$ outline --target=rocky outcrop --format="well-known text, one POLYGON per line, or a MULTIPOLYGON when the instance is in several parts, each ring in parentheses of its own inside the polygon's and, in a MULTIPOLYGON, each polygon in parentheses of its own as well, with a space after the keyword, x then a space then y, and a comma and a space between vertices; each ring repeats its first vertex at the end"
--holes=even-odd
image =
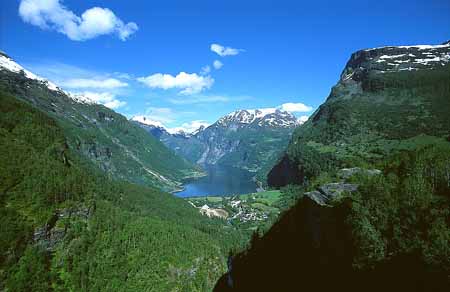
POLYGON ((357 185, 340 182, 336 183, 330 183, 320 186, 317 190, 305 193, 304 196, 321 206, 327 206, 332 200, 336 198, 340 195, 346 192, 355 192, 357 189, 357 185))
POLYGON ((229 258, 228 271, 216 284, 214 291, 367 291, 371 292, 388 291, 448 291, 448 277, 440 271, 430 269, 413 253, 391 258, 367 269, 359 269, 354 266, 354 258, 357 253, 358 239, 354 235, 354 230, 349 220, 353 202, 350 198, 342 198, 339 203, 333 204, 333 200, 343 193, 357 191, 357 185, 340 182, 322 185, 316 190, 305 194, 296 205, 283 214, 277 222, 260 238, 255 234, 252 239, 250 249, 229 258))
POLYGON ((365 169, 357 167, 353 167, 355 168, 344 168, 339 170, 338 172, 338 176, 343 179, 348 179, 356 175, 365 175, 370 176, 379 175, 382 173, 381 170, 375 169, 365 169))
POLYGON ((53 214, 44 226, 35 229, 33 235, 33 239, 34 243, 49 252, 54 251, 56 247, 64 238, 71 220, 88 220, 89 218, 95 210, 95 204, 90 207, 70 208, 66 209, 58 210, 53 214))

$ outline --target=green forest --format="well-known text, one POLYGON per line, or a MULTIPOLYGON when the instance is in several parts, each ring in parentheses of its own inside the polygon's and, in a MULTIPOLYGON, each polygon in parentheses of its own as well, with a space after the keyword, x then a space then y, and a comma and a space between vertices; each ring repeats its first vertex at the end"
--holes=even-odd
POLYGON ((190 291, 202 291, 211 289, 217 278, 226 270, 225 259, 229 249, 240 244, 243 237, 238 230, 227 227, 220 219, 210 219, 202 216, 183 200, 153 188, 145 187, 110 179, 97 169, 89 162, 72 151, 68 146, 63 132, 57 122, 33 107, 9 95, 1 93, 0 138, 2 166, 0 170, 0 210, 2 221, 0 232, 0 289, 8 291, 165 291, 169 290, 190 291))

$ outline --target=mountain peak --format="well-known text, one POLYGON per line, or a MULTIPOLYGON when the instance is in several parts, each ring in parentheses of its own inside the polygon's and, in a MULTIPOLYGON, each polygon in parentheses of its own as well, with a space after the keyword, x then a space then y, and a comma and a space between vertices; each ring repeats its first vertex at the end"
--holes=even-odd
POLYGON ((234 111, 226 115, 219 119, 216 123, 222 126, 228 126, 233 124, 242 126, 251 125, 263 126, 276 127, 292 127, 297 125, 297 120, 295 116, 287 111, 283 111, 277 108, 262 108, 258 109, 242 109, 234 111))
POLYGON ((26 78, 36 80, 42 83, 49 89, 53 91, 60 91, 62 90, 53 83, 46 79, 36 75, 29 71, 25 69, 5 53, 2 51, 0 51, 0 70, 4 70, 9 71, 15 73, 19 73, 23 72, 26 78))
POLYGON ((165 128, 162 123, 158 121, 152 120, 144 116, 138 115, 136 116, 134 116, 130 119, 133 121, 135 121, 148 126, 152 126, 160 128, 165 129, 165 128))
POLYGON ((437 45, 422 45, 400 46, 388 46, 362 50, 356 52, 352 54, 341 76, 341 81, 361 81, 369 73, 381 74, 385 73, 405 71, 414 71, 438 68, 447 65, 450 61, 450 41, 437 45))

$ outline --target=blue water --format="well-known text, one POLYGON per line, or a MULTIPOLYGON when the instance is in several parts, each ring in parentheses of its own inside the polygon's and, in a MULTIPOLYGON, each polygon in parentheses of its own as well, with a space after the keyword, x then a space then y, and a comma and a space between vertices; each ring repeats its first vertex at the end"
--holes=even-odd
POLYGON ((183 191, 175 193, 176 196, 183 197, 218 195, 243 194, 255 192, 257 187, 254 181, 251 180, 254 174, 247 171, 234 168, 226 167, 211 166, 205 169, 208 175, 198 179, 186 182, 183 191))

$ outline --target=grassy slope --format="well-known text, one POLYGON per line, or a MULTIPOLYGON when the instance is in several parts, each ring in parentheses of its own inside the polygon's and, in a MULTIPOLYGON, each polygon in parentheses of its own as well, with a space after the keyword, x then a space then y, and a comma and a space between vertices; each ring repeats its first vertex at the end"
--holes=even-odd
POLYGON ((185 201, 155 189, 112 180, 97 170, 90 161, 77 155, 67 143, 62 129, 53 118, 6 94, 0 93, 0 156, 0 212, 2 220, 0 231, 0 290, 15 291, 48 291, 51 286, 53 290, 114 291, 138 291, 151 290, 160 291, 185 289, 191 291, 208 290, 224 269, 224 254, 241 237, 231 229, 224 229, 223 222, 204 218, 185 201), (33 240, 33 234, 41 227, 48 226, 48 233, 45 239, 33 240), (63 238, 52 241, 58 232, 64 234, 63 238), (55 243, 50 254, 46 249, 51 242, 55 243), (65 214, 62 218, 54 215, 65 214))

